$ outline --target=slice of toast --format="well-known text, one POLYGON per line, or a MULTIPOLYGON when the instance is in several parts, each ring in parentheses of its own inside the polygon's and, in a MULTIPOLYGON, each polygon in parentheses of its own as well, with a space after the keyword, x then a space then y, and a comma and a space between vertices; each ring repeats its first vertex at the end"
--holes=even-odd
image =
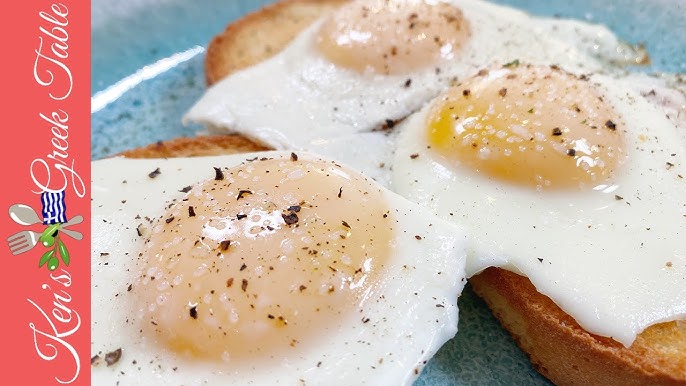
POLYGON ((206 82, 211 85, 225 77, 231 73, 271 57, 282 49, 301 31, 322 15, 335 9, 349 0, 283 0, 250 14, 228 25, 224 31, 213 38, 207 49, 205 66, 206 82))
POLYGON ((142 147, 125 151, 119 154, 119 155, 129 158, 163 158, 186 157, 207 156, 225 154, 231 154, 267 150, 269 149, 250 140, 238 135, 222 135, 218 136, 200 136, 192 138, 182 137, 166 141, 162 141, 142 147))
POLYGON ((520 347, 525 351, 538 371, 558 385, 686 385, 686 321, 663 323, 651 326, 641 333, 628 349, 612 339, 591 334, 582 329, 574 319, 563 311, 549 298, 539 293, 527 278, 500 268, 489 268, 469 280, 475 292, 484 299, 500 322, 513 336, 520 347))
MULTIPOLYGON (((520 347, 527 353, 539 372, 559 385, 678 385, 686 385, 686 321, 665 323, 652 326, 640 334, 632 346, 627 348, 611 339, 593 335, 583 329, 547 297, 539 293, 527 278, 499 268, 490 268, 470 279, 474 289, 486 301, 502 324, 512 335, 520 347)), ((347 0, 282 0, 228 25, 226 29, 212 40, 207 50, 206 67, 206 80, 209 85, 236 71, 266 59, 280 51, 302 30, 319 16, 334 9, 347 0)), ((189 148, 179 155, 193 155, 201 147, 201 154, 237 151, 231 141, 227 142, 219 137, 212 137, 167 144, 155 145, 123 154, 130 156, 153 156, 158 148, 167 149, 158 156, 170 156, 178 153, 172 148, 189 148), (216 141, 217 146, 206 147, 216 141), (196 140, 204 145, 195 144, 196 140)), ((249 146, 240 151, 251 150, 249 146)))

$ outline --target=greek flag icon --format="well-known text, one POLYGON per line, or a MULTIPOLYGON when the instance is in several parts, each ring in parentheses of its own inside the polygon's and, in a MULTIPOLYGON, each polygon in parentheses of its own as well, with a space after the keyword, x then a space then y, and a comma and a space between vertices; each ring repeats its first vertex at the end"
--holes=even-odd
POLYGON ((58 223, 63 223, 67 222, 66 215, 66 206, 64 201, 65 195, 64 190, 57 192, 45 192, 41 193, 42 214, 43 218, 43 224, 48 225, 58 223))

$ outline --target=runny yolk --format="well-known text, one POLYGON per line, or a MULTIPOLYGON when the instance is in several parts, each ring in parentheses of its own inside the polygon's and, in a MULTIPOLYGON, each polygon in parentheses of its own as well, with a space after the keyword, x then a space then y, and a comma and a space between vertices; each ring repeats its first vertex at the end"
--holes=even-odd
POLYGON ((447 159, 495 179, 541 189, 593 188, 605 184, 625 158, 625 147, 622 133, 624 124, 593 83, 583 76, 578 77, 553 66, 520 65, 515 62, 498 69, 484 70, 464 83, 449 90, 434 106, 429 114, 428 137, 430 146, 447 159))
POLYGON ((164 215, 152 224, 149 237, 141 254, 141 272, 131 289, 137 300, 137 314, 144 335, 178 353, 190 357, 229 362, 278 358, 326 336, 327 327, 332 320, 358 315, 355 311, 387 262, 390 252, 393 221, 382 193, 373 183, 330 162, 313 160, 269 159, 245 163, 241 166, 216 172, 217 178, 193 187, 183 200, 175 202, 164 215))
POLYGON ((338 65, 361 73, 367 71, 380 74, 404 74, 436 64, 442 59, 452 59, 457 51, 466 43, 470 34, 470 28, 461 11, 453 6, 443 2, 430 3, 422 0, 409 1, 397 0, 375 0, 373 1, 353 1, 343 6, 328 18, 320 28, 316 43, 317 48, 330 61, 338 65))

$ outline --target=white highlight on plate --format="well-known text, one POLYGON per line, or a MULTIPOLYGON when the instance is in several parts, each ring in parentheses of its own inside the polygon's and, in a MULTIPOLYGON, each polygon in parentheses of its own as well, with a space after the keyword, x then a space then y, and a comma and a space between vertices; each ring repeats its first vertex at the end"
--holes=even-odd
POLYGON ((197 45, 187 50, 177 53, 169 57, 161 59, 154 63, 143 67, 134 73, 126 77, 102 91, 96 93, 91 99, 91 113, 97 112, 123 95, 123 94, 144 81, 155 77, 196 56, 205 52, 205 48, 197 45))

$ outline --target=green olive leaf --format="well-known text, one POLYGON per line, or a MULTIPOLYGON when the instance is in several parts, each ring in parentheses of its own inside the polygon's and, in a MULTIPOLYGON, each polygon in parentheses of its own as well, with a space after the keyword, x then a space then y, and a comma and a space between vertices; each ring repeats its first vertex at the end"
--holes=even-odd
POLYGON ((66 264, 64 265, 69 266, 70 262, 70 255, 68 250, 65 244, 58 237, 57 241, 60 257, 61 255, 62 261, 66 264))
POLYGON ((55 224, 49 225, 50 226, 46 227, 39 238, 39 240, 43 241, 52 238, 54 238, 55 232, 59 230, 61 226, 60 222, 55 224))
POLYGON ((39 261, 39 267, 41 267, 46 263, 53 257, 54 257, 55 251, 56 250, 52 249, 50 250, 49 250, 44 253, 39 261))

